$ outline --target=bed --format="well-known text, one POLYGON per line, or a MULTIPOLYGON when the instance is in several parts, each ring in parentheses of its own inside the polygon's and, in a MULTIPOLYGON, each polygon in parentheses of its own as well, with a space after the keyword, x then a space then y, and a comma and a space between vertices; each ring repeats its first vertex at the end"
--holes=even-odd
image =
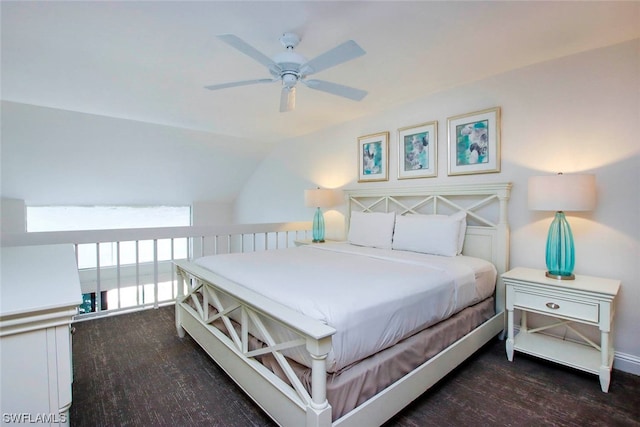
POLYGON ((507 207, 511 187, 509 183, 491 184, 470 184, 397 189, 366 189, 346 190, 346 242, 312 245, 251 253, 219 255, 176 263, 179 281, 175 323, 180 337, 188 333, 267 414, 282 426, 318 426, 381 425, 504 329, 504 287, 499 276, 508 268, 509 238, 507 207))

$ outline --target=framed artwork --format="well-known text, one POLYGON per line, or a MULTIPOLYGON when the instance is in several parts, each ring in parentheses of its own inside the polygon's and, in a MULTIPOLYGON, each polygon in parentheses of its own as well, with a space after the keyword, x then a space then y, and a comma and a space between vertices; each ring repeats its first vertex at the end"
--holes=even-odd
POLYGON ((388 175, 389 131, 363 136, 358 138, 358 156, 359 160, 358 165, 358 182, 388 181, 388 175))
POLYGON ((398 179, 418 178, 433 177, 437 176, 437 121, 433 121, 417 125, 398 129, 398 179))
POLYGON ((500 172, 500 107, 461 115, 448 118, 448 175, 458 175, 500 172))

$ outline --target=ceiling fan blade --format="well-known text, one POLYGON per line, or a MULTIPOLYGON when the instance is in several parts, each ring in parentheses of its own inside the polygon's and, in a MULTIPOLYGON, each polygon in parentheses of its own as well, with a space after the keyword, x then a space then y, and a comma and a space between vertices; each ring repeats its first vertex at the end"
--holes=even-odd
POLYGON ((296 91, 296 87, 291 87, 283 86, 281 94, 280 112, 286 112, 295 110, 296 91))
POLYGON ((225 34, 221 35, 218 35, 218 38, 241 52, 269 68, 270 72, 272 69, 276 74, 279 73, 280 69, 277 64, 268 57, 235 35, 229 34, 225 34))
POLYGON ((369 93, 366 91, 326 81, 312 79, 314 80, 302 80, 303 84, 309 87, 309 88, 325 92, 357 101, 361 100, 369 93))
POLYGON ((206 89, 212 90, 216 90, 228 88, 233 87, 249 85, 254 84, 275 82, 281 80, 278 78, 276 79, 258 79, 242 81, 233 82, 220 84, 212 85, 205 86, 206 89))
POLYGON ((349 40, 309 61, 301 66, 300 70, 303 75, 308 75, 319 72, 342 63, 349 61, 365 54, 366 53, 354 40, 349 40))

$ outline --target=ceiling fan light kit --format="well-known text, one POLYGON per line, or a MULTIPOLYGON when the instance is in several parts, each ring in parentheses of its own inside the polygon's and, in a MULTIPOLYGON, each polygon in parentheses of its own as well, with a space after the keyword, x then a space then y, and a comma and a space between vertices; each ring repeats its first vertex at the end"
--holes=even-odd
POLYGON ((284 72, 282 76, 282 80, 283 86, 285 86, 289 88, 291 88, 295 86, 299 78, 299 76, 298 75, 291 72, 284 72))
POLYGON ((300 37, 293 33, 285 33, 280 37, 280 41, 286 50, 277 54, 271 59, 236 36, 229 34, 220 35, 218 38, 248 56, 267 67, 273 78, 269 79, 257 79, 234 82, 205 86, 206 89, 215 90, 248 85, 281 81, 282 85, 280 108, 281 112, 291 111, 295 108, 296 86, 299 81, 309 88, 357 101, 361 100, 367 95, 366 91, 322 80, 306 80, 308 76, 354 59, 366 53, 355 41, 349 40, 309 61, 303 56, 294 51, 300 41, 300 37))

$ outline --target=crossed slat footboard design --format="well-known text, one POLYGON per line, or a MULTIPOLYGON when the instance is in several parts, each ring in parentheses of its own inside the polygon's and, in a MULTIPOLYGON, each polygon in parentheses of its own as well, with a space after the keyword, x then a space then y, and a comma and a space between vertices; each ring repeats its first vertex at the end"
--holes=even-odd
MULTIPOLYGON (((214 355, 215 350, 207 348, 212 344, 201 342, 201 332, 196 329, 206 329, 221 344, 237 357, 236 366, 248 365, 259 375, 285 393, 291 405, 297 407, 303 419, 314 413, 313 418, 331 423, 330 407, 326 398, 326 372, 325 361, 331 346, 331 336, 336 330, 320 322, 311 319, 269 300, 267 304, 264 298, 193 264, 189 264, 188 271, 181 262, 176 262, 179 281, 176 309, 176 324, 179 335, 183 338, 185 328, 216 361, 220 362, 221 355, 214 355), (300 346, 304 346, 312 359, 311 395, 297 377, 282 351, 300 346), (259 357, 271 353, 289 382, 283 381, 259 362, 259 357), (277 339, 272 328, 275 322, 279 328, 286 328, 294 338, 283 341, 277 339), (250 335, 260 338, 261 346, 250 349, 250 335), (224 326, 224 332, 213 325, 219 319, 224 326), (263 303, 260 309, 247 302, 247 297, 255 304, 263 303)), ((234 378, 242 388, 256 385, 234 378)), ((268 413, 272 413, 268 406, 254 398, 268 413)), ((305 425, 308 421, 301 421, 297 417, 293 417, 298 425, 305 425)), ((228 364, 228 355, 221 358, 228 364)), ((281 409, 287 405, 277 404, 281 409)))

